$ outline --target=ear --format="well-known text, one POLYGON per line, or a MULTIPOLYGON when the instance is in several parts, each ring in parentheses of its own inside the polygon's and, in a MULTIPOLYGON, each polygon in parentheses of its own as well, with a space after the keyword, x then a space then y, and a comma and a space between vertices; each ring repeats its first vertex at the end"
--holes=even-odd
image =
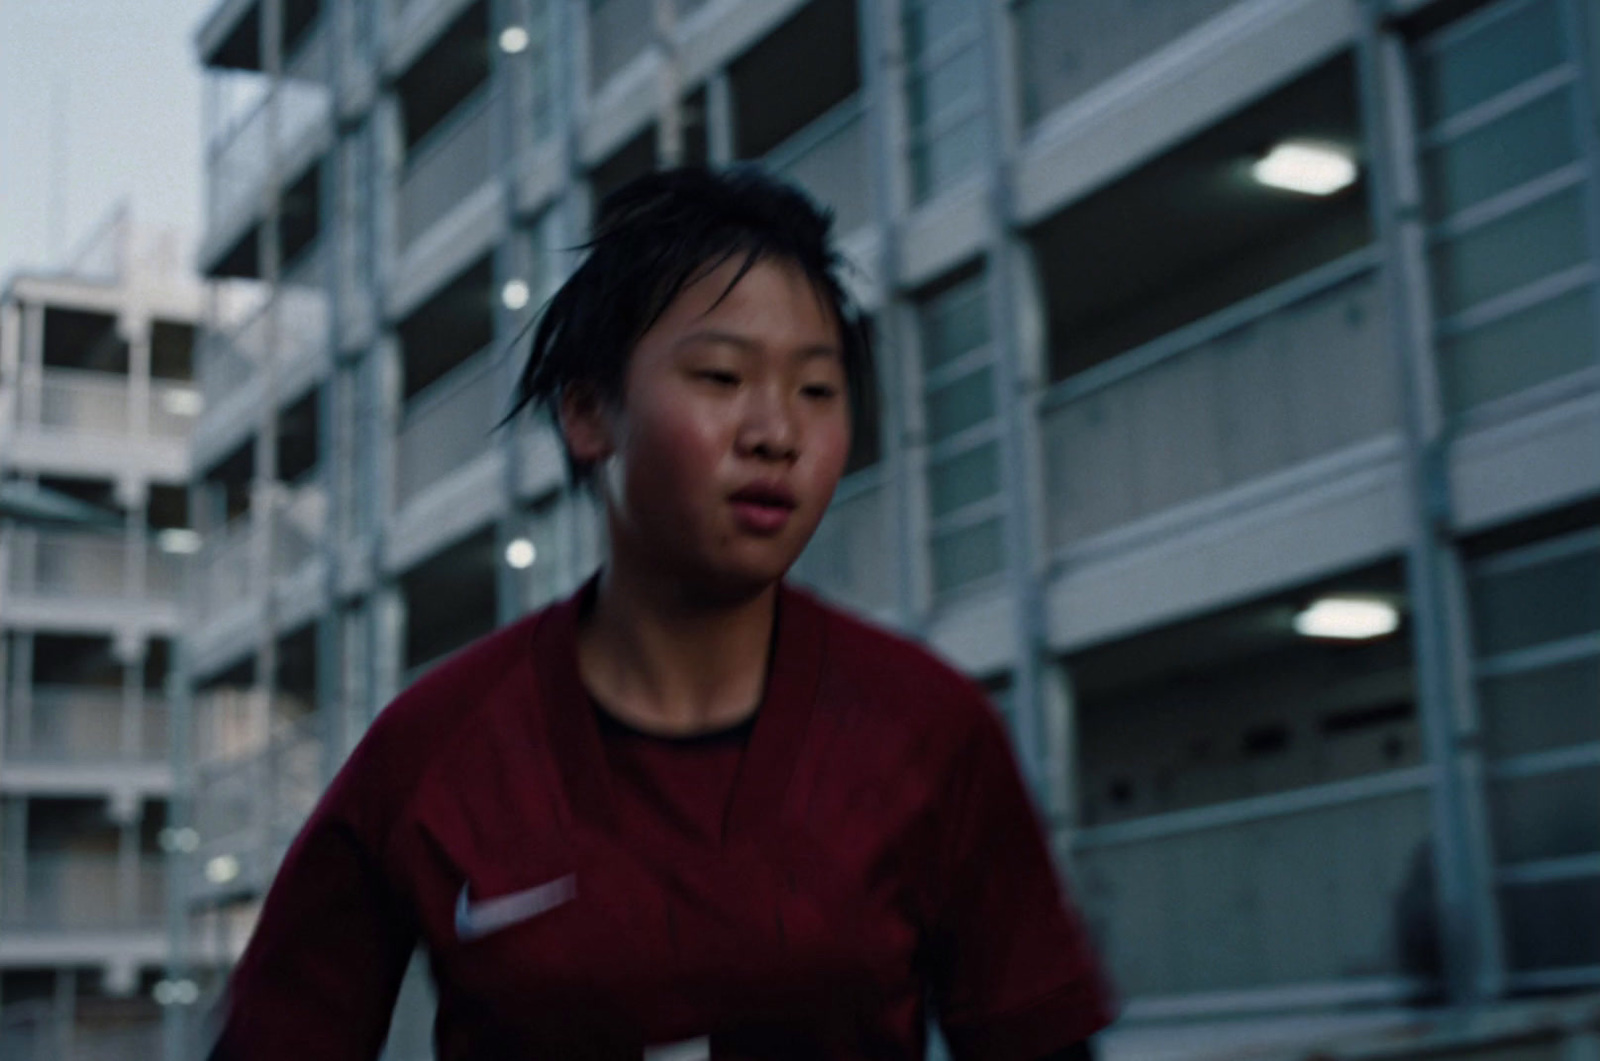
POLYGON ((559 405, 560 428, 570 455, 578 464, 598 464, 612 454, 615 445, 614 440, 612 409, 592 384, 574 383, 563 389, 559 405))

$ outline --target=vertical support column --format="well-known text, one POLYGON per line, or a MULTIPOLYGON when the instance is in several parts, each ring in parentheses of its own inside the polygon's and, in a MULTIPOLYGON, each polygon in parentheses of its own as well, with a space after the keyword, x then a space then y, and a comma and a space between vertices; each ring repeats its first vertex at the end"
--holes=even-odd
POLYGON ((112 793, 108 803, 108 816, 118 830, 116 877, 115 924, 124 929, 136 926, 139 905, 139 884, 140 825, 143 813, 143 804, 139 795, 130 789, 117 789, 112 793))
POLYGON ((120 719, 119 745, 122 759, 125 763, 143 762, 144 668, 148 651, 148 644, 142 632, 136 629, 123 629, 118 631, 114 644, 114 653, 122 668, 122 707, 120 719))
POLYGON ((53 1014, 58 1054, 60 1058, 72 1058, 74 1049, 74 1028, 76 1016, 76 971, 70 967, 56 970, 53 1000, 53 1014))
POLYGON ((11 635, 11 649, 7 700, 10 708, 6 713, 8 747, 16 749, 31 749, 34 716, 33 692, 34 633, 29 630, 16 630, 11 635))
POLYGON ((713 168, 721 168, 732 164, 735 160, 734 126, 735 106, 730 77, 725 67, 720 67, 709 75, 706 82, 706 116, 708 163, 713 168))
POLYGON ((152 394, 151 371, 151 320, 141 307, 134 312, 124 314, 120 326, 129 349, 128 388, 128 421, 131 437, 140 441, 148 436, 152 394))
POLYGON ((1477 724, 1460 564, 1451 535, 1446 428, 1434 356, 1431 301, 1416 158, 1417 150, 1403 42, 1383 27, 1382 3, 1365 0, 1357 51, 1365 140, 1370 166, 1374 223, 1385 252, 1383 269, 1402 398, 1406 444, 1407 523, 1406 575, 1414 643, 1419 712, 1427 756, 1434 775, 1431 803, 1436 902, 1447 996, 1460 1005, 1494 997, 1503 991, 1504 968, 1482 799, 1477 724))
POLYGON ((20 426, 39 425, 42 412, 44 327, 44 309, 39 303, 23 303, 21 314, 21 339, 19 377, 20 384, 18 418, 20 426))
POLYGON ((921 611, 920 575, 927 537, 919 514, 927 512, 916 487, 907 412, 914 391, 903 383, 909 378, 909 351, 916 349, 912 310, 900 296, 900 164, 895 147, 903 141, 904 116, 898 89, 903 79, 897 3, 881 4, 857 4, 859 55, 870 170, 874 218, 878 231, 877 289, 884 294, 876 319, 881 431, 883 442, 884 488, 892 500, 887 535, 897 559, 895 609, 901 624, 909 628, 921 611))
POLYGON ((0 893, 4 894, 9 907, 23 913, 28 909, 27 868, 29 805, 26 797, 0 797, 0 870, 4 875, 4 880, 0 882, 0 893))
POLYGON ((682 75, 676 42, 676 23, 675 0, 651 0, 656 45, 661 58, 657 88, 657 156, 660 168, 672 168, 682 164, 685 156, 685 145, 682 88, 682 75))
POLYGON ((1020 765, 1037 799, 1046 798, 1046 752, 1040 731, 1044 704, 1040 679, 1045 651, 1042 562, 1035 451, 1037 444, 1037 399, 1042 390, 1038 357, 1025 358, 1019 327, 1019 309, 1014 300, 1032 296, 1017 265, 1027 251, 1013 231, 1012 185, 1016 147, 1012 105, 1009 6, 988 3, 983 6, 983 47, 990 153, 986 281, 996 354, 996 414, 1005 427, 1001 440, 1001 482, 1007 502, 1005 524, 1006 568, 1014 609, 1015 644, 1013 733, 1020 765))

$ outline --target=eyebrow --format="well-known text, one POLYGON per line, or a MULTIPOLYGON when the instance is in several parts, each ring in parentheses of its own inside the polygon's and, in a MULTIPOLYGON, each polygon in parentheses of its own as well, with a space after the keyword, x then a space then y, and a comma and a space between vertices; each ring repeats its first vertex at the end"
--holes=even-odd
MULTIPOLYGON (((683 337, 675 344, 675 348, 680 350, 701 343, 719 344, 732 346, 745 353, 752 352, 759 347, 759 343, 739 334, 715 329, 703 329, 691 333, 683 337)), ((799 359, 804 361, 819 358, 838 358, 842 360, 842 350, 836 345, 813 344, 798 351, 799 359)))

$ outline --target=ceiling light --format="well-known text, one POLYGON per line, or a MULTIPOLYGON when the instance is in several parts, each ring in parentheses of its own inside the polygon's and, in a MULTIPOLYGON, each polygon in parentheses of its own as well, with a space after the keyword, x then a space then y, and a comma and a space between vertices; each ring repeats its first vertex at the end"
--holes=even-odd
POLYGON ((201 394, 196 390, 188 388, 173 388, 165 391, 162 396, 162 405, 167 412, 176 416, 197 416, 203 409, 203 400, 201 394))
POLYGON ((526 50, 530 42, 530 38, 527 30, 520 26, 513 25, 503 29, 499 36, 499 45, 502 51, 508 54, 518 54, 526 50))
POLYGON ((533 565, 537 558, 537 551, 533 542, 526 538, 517 538, 508 543, 505 553, 506 561, 512 568, 520 570, 525 569, 533 565))
POLYGON ((527 305, 530 299, 530 291, 527 283, 519 279, 513 279, 506 282, 502 289, 501 296, 504 306, 511 311, 519 311, 527 305))
POLYGON ((207 880, 214 884, 226 884, 236 879, 240 872, 240 865, 238 859, 232 855, 220 855, 209 860, 205 867, 205 875, 207 880))
POLYGON ((1357 178, 1357 166, 1348 150, 1332 143, 1304 140, 1289 140, 1278 144, 1265 156, 1254 163, 1250 172, 1256 181, 1267 186, 1303 194, 1318 196, 1331 195, 1351 185, 1357 178))
POLYGON ((191 529, 177 528, 169 528, 159 532, 157 536, 157 545, 162 551, 170 554, 185 555, 193 554, 199 551, 202 545, 201 535, 191 529))
POLYGON ((1297 633, 1307 637, 1346 640, 1366 640, 1384 636, 1395 631, 1400 623, 1398 609, 1389 602, 1373 598, 1329 597, 1317 601, 1294 617, 1293 625, 1297 633))

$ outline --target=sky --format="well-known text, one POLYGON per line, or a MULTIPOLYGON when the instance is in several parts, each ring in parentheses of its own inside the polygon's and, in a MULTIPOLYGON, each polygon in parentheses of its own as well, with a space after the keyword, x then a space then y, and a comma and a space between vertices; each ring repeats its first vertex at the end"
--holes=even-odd
POLYGON ((136 226, 179 229, 188 261, 200 232, 203 180, 201 146, 201 76, 192 45, 196 28, 219 0, 0 0, 0 285, 19 270, 47 270, 61 263, 125 197, 130 202, 136 226), (53 189, 60 207, 58 233, 51 232, 53 189))

